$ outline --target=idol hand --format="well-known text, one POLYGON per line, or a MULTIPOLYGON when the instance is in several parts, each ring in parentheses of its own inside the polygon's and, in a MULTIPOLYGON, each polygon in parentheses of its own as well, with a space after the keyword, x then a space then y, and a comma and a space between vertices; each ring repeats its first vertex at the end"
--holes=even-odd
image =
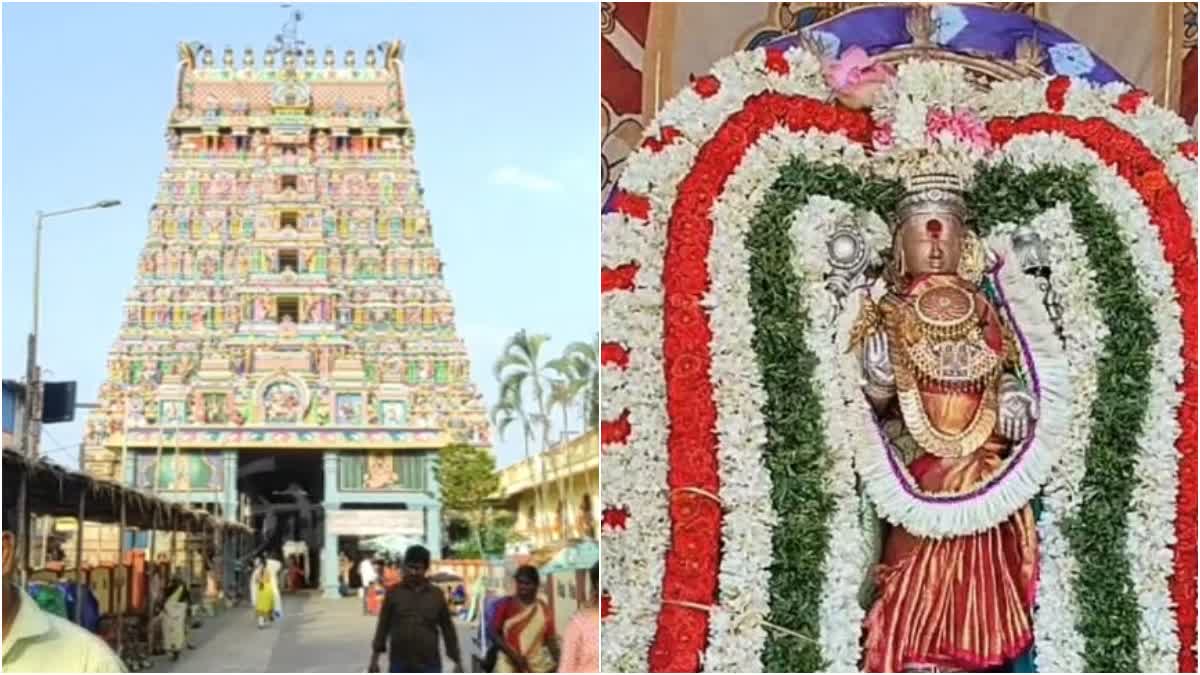
POLYGON ((863 363, 864 373, 868 382, 878 387, 893 387, 895 383, 895 377, 890 355, 889 344, 887 334, 881 330, 872 334, 866 341, 863 354, 863 363))
POLYGON ((999 432, 1006 438, 1012 441, 1020 441, 1025 439, 1030 433, 1033 423, 1037 419, 1038 411, 1037 401, 1033 397, 1017 379, 1011 375, 1007 375, 1001 380, 999 395, 999 432))

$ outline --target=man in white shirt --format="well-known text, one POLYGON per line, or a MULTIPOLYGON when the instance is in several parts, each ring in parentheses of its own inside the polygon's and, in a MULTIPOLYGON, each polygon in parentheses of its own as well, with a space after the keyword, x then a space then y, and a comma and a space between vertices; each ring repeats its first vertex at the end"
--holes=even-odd
POLYGON ((5 505, 2 544, 3 568, 3 622, 2 631, 3 653, 1 670, 5 672, 50 672, 117 673, 126 672, 123 663, 102 639, 76 624, 42 610, 24 590, 18 587, 15 576, 16 564, 16 540, 14 522, 10 508, 5 505))
POLYGON ((370 585, 376 581, 376 572, 374 562, 369 555, 364 555, 359 564, 359 569, 361 581, 360 595, 363 599, 363 613, 368 615, 367 602, 367 594, 370 590, 370 585))

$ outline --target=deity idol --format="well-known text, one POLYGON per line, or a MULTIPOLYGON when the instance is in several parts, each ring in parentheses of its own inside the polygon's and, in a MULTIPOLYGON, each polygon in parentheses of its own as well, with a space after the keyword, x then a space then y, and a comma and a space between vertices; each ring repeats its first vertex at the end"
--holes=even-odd
POLYGON ((206 318, 206 308, 199 306, 194 306, 191 311, 191 322, 193 330, 199 331, 204 330, 206 318))
POLYGON ((259 296, 255 301, 255 321, 268 321, 273 320, 274 316, 273 308, 269 298, 265 296, 259 296))
MULTIPOLYGON (((894 232, 893 257, 888 292, 876 303, 865 304, 853 335, 860 340, 866 395, 882 423, 901 424, 918 450, 907 469, 925 494, 959 494, 974 489, 995 476, 1016 443, 1032 433, 1038 410, 1035 401, 1015 373, 1019 357, 1014 336, 978 284, 985 266, 983 243, 966 227, 966 206, 953 176, 929 175, 913 178, 900 206, 894 232)), ((920 537, 895 524, 888 529, 876 578, 878 593, 866 620, 865 667, 866 671, 980 671, 998 667, 1025 651, 1033 641, 1032 610, 1038 563, 1037 531, 1031 507, 1027 503, 1000 523, 984 531, 939 539, 920 537)))

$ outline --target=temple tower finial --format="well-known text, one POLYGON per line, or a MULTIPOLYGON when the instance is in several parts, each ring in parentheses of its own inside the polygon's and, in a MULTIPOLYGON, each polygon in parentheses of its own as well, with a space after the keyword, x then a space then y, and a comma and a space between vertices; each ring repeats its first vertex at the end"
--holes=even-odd
POLYGON ((303 52, 306 43, 298 37, 298 26, 303 17, 303 13, 298 9, 292 9, 293 5, 285 2, 281 7, 290 10, 288 19, 274 39, 274 49, 284 55, 289 54, 297 56, 303 52))

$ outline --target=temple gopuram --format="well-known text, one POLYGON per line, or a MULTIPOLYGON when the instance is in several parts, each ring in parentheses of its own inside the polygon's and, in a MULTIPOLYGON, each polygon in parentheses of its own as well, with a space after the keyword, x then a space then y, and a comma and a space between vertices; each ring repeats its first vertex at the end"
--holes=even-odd
MULTIPOLYGON (((263 554, 305 553, 309 584, 336 593, 338 551, 354 551, 359 538, 394 533, 425 544, 440 558, 442 514, 434 462, 441 447, 456 442, 489 446, 489 429, 482 396, 470 379, 467 351, 458 334, 413 157, 413 132, 405 100, 402 45, 399 41, 366 51, 360 64, 351 50, 339 61, 330 49, 320 57, 311 49, 271 50, 261 56, 180 45, 175 105, 167 125, 168 159, 149 218, 149 231, 96 410, 87 422, 84 469, 245 521, 259 531, 263 554)), ((103 559, 117 550, 116 530, 89 546, 91 557, 103 559)))

